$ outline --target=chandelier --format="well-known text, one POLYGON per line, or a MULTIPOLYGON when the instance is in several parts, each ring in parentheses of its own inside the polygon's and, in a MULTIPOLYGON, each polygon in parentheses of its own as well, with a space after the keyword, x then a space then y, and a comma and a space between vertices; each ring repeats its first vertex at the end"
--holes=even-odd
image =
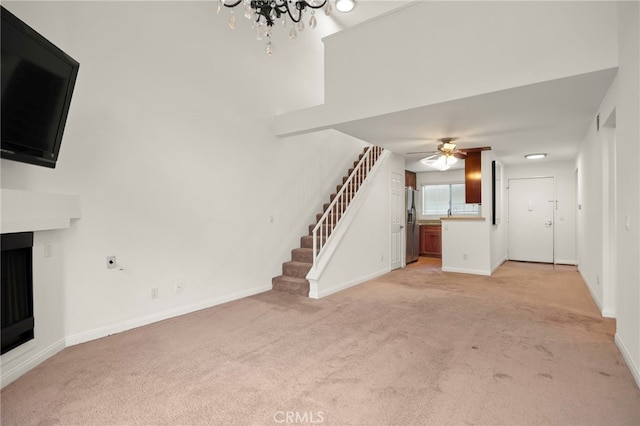
POLYGON ((271 40, 272 28, 280 20, 284 28, 290 25, 289 34, 290 39, 296 39, 298 34, 305 30, 304 15, 305 11, 309 8, 311 17, 308 21, 309 28, 314 29, 317 25, 317 20, 315 16, 315 11, 324 7, 324 11, 327 16, 331 15, 332 9, 330 1, 326 0, 219 0, 217 11, 219 14, 223 6, 231 9, 228 22, 229 28, 236 29, 236 17, 233 9, 242 4, 244 8, 244 16, 248 19, 252 19, 257 41, 267 39, 266 51, 270 56, 274 50, 271 40))

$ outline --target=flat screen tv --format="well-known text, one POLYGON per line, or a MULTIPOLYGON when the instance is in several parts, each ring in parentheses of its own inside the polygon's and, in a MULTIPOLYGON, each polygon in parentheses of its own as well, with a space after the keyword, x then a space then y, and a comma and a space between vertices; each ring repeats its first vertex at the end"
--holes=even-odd
POLYGON ((1 23, 1 157, 12 160, 48 167, 55 169, 74 87, 80 64, 0 5, 1 23))

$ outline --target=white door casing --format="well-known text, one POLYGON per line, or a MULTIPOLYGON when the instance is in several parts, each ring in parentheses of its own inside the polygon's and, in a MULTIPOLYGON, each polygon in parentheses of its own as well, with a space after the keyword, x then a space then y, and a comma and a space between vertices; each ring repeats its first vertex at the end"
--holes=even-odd
POLYGON ((538 178, 510 179, 508 189, 509 202, 508 245, 508 260, 554 263, 555 194, 553 177, 541 177, 538 178))
POLYGON ((391 172, 390 183, 390 195, 391 199, 390 206, 390 242, 389 269, 392 270, 402 267, 403 251, 403 234, 404 226, 403 222, 404 218, 403 211, 403 195, 404 183, 402 174, 391 172))

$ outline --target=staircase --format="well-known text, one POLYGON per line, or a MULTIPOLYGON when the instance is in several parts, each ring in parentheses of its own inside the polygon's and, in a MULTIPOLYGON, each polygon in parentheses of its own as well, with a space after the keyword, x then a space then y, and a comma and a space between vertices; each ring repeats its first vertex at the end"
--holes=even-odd
POLYGON ((316 223, 309 225, 309 234, 301 237, 300 242, 300 247, 293 249, 291 253, 292 257, 290 261, 283 263, 282 275, 272 278, 272 289, 305 296, 309 296, 309 283, 306 277, 325 244, 359 189, 366 179, 369 172, 383 152, 382 148, 375 146, 368 146, 359 156, 342 180, 342 184, 336 187, 336 192, 330 196, 329 202, 324 204, 322 213, 316 214, 316 223))

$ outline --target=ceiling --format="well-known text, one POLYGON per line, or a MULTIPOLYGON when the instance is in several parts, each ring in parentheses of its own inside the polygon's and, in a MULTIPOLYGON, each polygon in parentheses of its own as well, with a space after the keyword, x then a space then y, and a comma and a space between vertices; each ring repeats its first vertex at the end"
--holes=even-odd
MULTIPOLYGON (((500 160, 507 165, 525 163, 524 155, 536 152, 548 153, 547 159, 537 161, 563 161, 575 159, 580 145, 595 117, 599 106, 616 73, 616 69, 608 69, 585 74, 480 95, 340 124, 333 127, 338 130, 390 150, 406 159, 406 169, 417 172, 434 171, 418 161, 430 154, 406 154, 418 151, 435 151, 441 137, 455 137, 458 148, 473 148, 489 146, 500 160)), ((352 14, 336 14, 335 19, 344 29, 409 3, 405 1, 392 2, 384 1, 360 1, 352 14)), ((463 167, 464 162, 458 162, 454 167, 463 167)))
POLYGON ((345 123, 333 126, 338 130, 395 152, 406 158, 406 169, 418 172, 434 170, 418 162, 428 154, 406 154, 410 152, 436 150, 439 138, 455 137, 458 148, 475 148, 489 146, 500 160, 506 165, 526 162, 524 155, 536 152, 543 152, 549 155, 544 161, 557 161, 575 159, 580 144, 597 113, 597 109, 615 75, 616 69, 600 71, 432 105, 380 116, 345 123))

